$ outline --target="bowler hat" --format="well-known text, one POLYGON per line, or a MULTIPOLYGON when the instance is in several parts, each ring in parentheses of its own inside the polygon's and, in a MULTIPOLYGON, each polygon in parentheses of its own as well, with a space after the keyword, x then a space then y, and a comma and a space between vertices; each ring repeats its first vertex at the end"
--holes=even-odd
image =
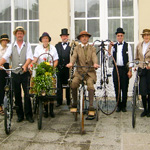
POLYGON ((79 35, 77 37, 78 40, 80 40, 80 38, 82 35, 86 35, 90 37, 91 37, 91 34, 86 31, 81 31, 79 35))
POLYGON ((39 39, 40 42, 42 42, 42 38, 46 36, 49 38, 49 43, 51 40, 51 39, 50 35, 46 32, 45 31, 39 39))
POLYGON ((8 40, 6 41, 10 42, 8 35, 4 33, 4 35, 3 33, 0 37, 0 42, 3 40, 8 40))
POLYGON ((70 35, 68 33, 68 29, 67 28, 63 28, 62 30, 61 28, 61 32, 60 36, 65 35, 70 35))
POLYGON ((144 29, 141 35, 150 35, 150 29, 144 29))
POLYGON ((117 30, 115 34, 117 35, 119 33, 125 34, 125 31, 124 33, 123 28, 119 28, 121 27, 117 28, 117 30))
POLYGON ((24 34, 25 36, 26 32, 22 26, 19 26, 17 27, 16 28, 13 32, 14 35, 16 35, 17 31, 22 31, 24 34))

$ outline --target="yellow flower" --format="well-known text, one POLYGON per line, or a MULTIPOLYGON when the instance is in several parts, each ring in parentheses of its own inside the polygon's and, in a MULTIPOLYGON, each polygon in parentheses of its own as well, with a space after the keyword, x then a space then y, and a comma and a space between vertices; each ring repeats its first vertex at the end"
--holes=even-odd
POLYGON ((50 66, 50 63, 48 62, 44 62, 45 64, 50 66))
POLYGON ((45 75, 48 76, 52 76, 52 73, 49 72, 45 72, 45 75))

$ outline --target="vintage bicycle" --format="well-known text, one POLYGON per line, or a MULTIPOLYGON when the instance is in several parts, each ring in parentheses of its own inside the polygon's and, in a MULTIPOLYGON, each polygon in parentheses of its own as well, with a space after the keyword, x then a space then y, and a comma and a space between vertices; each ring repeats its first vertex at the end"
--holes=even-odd
POLYGON ((98 99, 99 103, 99 107, 103 114, 104 113, 106 115, 110 115, 115 111, 119 101, 120 89, 120 83, 118 69, 114 58, 111 54, 105 47, 110 42, 112 41, 108 40, 103 41, 98 40, 95 40, 93 44, 93 46, 99 45, 98 46, 97 56, 99 53, 100 55, 100 67, 97 71, 97 76, 99 80, 97 82, 97 89, 95 93, 96 93, 96 99, 98 99), (116 100, 114 91, 113 78, 113 72, 109 70, 112 70, 113 67, 115 69, 117 73, 118 85, 118 93, 117 100, 116 100), (96 44, 99 43, 101 44, 96 44))
POLYGON ((19 64, 19 67, 17 67, 14 69, 7 69, 1 66, 0 67, 0 68, 4 70, 8 73, 8 77, 6 77, 6 84, 4 88, 5 92, 4 99, 4 123, 5 133, 8 134, 10 133, 11 126, 11 122, 13 115, 13 85, 12 81, 13 83, 12 71, 15 71, 22 68, 22 64, 19 64))
POLYGON ((132 127, 135 128, 136 124, 136 111, 139 109, 143 109, 142 102, 140 98, 139 97, 139 80, 138 69, 137 69, 139 64, 144 64, 148 65, 150 63, 146 61, 141 61, 135 60, 133 61, 128 63, 127 65, 132 64, 134 64, 135 69, 134 69, 136 73, 135 79, 133 87, 132 102, 132 127))
POLYGON ((33 102, 34 113, 37 114, 38 129, 41 130, 42 128, 42 127, 43 107, 50 102, 51 104, 56 99, 57 87, 57 81, 56 72, 56 68, 54 68, 53 59, 52 55, 49 53, 43 53, 38 57, 37 61, 37 63, 39 59, 43 59, 43 61, 39 64, 35 64, 35 65, 32 69, 32 75, 30 83, 30 88, 29 86, 30 91, 29 92, 29 96, 33 98, 34 101, 33 102))
POLYGON ((80 133, 83 134, 85 133, 84 126, 84 121, 85 117, 84 116, 85 114, 91 117, 91 118, 86 117, 88 118, 85 119, 90 120, 91 120, 95 118, 96 118, 97 122, 98 120, 98 102, 96 102, 96 107, 95 111, 88 111, 88 101, 86 97, 87 97, 86 94, 86 90, 87 92, 85 85, 86 85, 85 81, 85 77, 87 74, 87 73, 89 70, 95 68, 92 66, 75 66, 73 67, 77 69, 76 70, 81 76, 82 77, 81 84, 78 90, 78 99, 77 108, 71 108, 70 111, 71 112, 74 114, 75 120, 76 122, 77 120, 78 112, 80 115, 80 133), (86 70, 85 72, 81 72, 77 70, 79 69, 77 68, 85 68, 86 70))

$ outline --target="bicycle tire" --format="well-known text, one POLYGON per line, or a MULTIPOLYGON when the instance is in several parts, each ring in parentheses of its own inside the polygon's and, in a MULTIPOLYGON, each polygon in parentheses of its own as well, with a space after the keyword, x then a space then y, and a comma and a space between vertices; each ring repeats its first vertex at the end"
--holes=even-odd
POLYGON ((99 119, 99 113, 98 115, 99 111, 99 103, 100 102, 96 101, 96 121, 100 120, 99 119))
POLYGON ((43 111, 43 107, 42 100, 39 100, 38 105, 38 129, 41 130, 42 128, 42 119, 43 111))
POLYGON ((102 71, 103 75, 102 79, 100 76, 100 85, 101 86, 97 87, 96 94, 96 98, 99 102, 99 107, 102 113, 104 113, 106 115, 111 115, 116 109, 119 102, 120 89, 120 85, 119 74, 118 70, 114 57, 105 49, 104 51, 108 53, 109 55, 109 59, 105 58, 104 58, 105 60, 103 61, 106 61, 104 65, 102 64, 100 69, 102 69, 99 71, 102 71), (115 72, 116 70, 116 74, 118 85, 117 98, 116 100, 115 94, 115 90, 113 82, 113 70, 112 73, 108 74, 106 67, 109 65, 110 61, 111 60, 114 67, 115 72), (112 80, 111 82, 109 81, 112 80))
POLYGON ((136 122, 136 104, 138 96, 138 87, 136 86, 135 85, 133 89, 133 93, 132 106, 132 127, 135 128, 136 122))
POLYGON ((81 88, 80 93, 80 120, 81 130, 81 134, 84 134, 85 133, 84 128, 84 112, 83 114, 84 106, 84 101, 83 88, 81 88))
POLYGON ((7 101, 7 106, 4 107, 4 121, 5 133, 8 135, 10 132, 11 125, 12 113, 12 107, 10 103, 10 98, 6 96, 5 95, 4 100, 7 101))

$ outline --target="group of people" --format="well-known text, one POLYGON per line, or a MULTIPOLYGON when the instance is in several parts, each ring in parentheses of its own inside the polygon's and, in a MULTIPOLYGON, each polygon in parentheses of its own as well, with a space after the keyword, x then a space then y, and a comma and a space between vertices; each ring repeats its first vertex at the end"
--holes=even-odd
MULTIPOLYGON (((60 33, 61 42, 60 42, 54 46, 50 44, 51 38, 49 34, 45 31, 39 39, 40 43, 35 49, 33 55, 30 43, 24 41, 24 36, 26 32, 22 26, 17 26, 13 33, 16 38, 15 42, 11 43, 9 47, 6 46, 10 41, 7 34, 2 34, 0 37, 0 66, 4 66, 5 68, 9 68, 9 63, 10 61, 13 69, 19 66, 19 64, 23 64, 22 70, 17 70, 12 72, 15 97, 16 112, 18 117, 17 122, 23 121, 25 116, 30 123, 34 123, 30 98, 27 93, 28 80, 30 76, 29 69, 30 64, 38 63, 38 64, 44 61, 42 57, 38 57, 45 53, 49 53, 53 58, 53 66, 58 68, 57 77, 57 85, 58 89, 57 94, 57 103, 56 108, 63 104, 63 84, 68 84, 69 74, 69 69, 73 67, 75 63, 79 66, 94 66, 87 71, 87 69, 83 68, 76 69, 71 84, 73 101, 71 106, 70 97, 70 90, 68 87, 66 90, 66 97, 67 105, 73 108, 77 108, 77 90, 82 80, 81 74, 87 72, 84 78, 86 81, 89 99, 89 111, 94 111, 93 103, 94 93, 94 85, 96 82, 96 69, 100 67, 98 64, 98 59, 96 55, 96 48, 89 44, 89 39, 92 35, 86 31, 81 31, 77 38, 81 43, 74 48, 73 54, 70 59, 70 53, 71 49, 69 41, 68 42, 69 36, 68 29, 65 28, 61 29, 61 35, 60 33), (24 92, 24 109, 23 107, 21 89, 21 84, 24 92)), ((124 33, 123 28, 117 28, 116 35, 117 43, 110 42, 109 47, 109 53, 112 54, 116 62, 118 68, 120 80, 120 90, 119 101, 118 106, 116 111, 119 112, 121 111, 126 112, 127 96, 128 90, 129 80, 132 76, 132 63, 128 67, 127 64, 133 60, 132 54, 132 50, 130 44, 124 41, 124 33)), ((140 94, 142 95, 142 99, 144 110, 141 115, 141 117, 147 116, 150 117, 150 65, 141 64, 139 65, 140 87, 140 94)), ((136 48, 136 55, 135 59, 142 61, 150 61, 150 29, 144 29, 142 34, 143 42, 139 43, 136 48)), ((4 70, 0 70, 0 114, 4 114, 2 104, 3 106, 4 92, 4 87, 6 83, 6 78, 7 74, 4 70)), ((116 96, 116 101, 118 98, 118 87, 117 72, 114 66, 113 73, 113 79, 116 96)), ((50 102, 49 109, 50 107, 50 116, 55 117, 53 110, 54 106, 54 102, 50 102)), ((44 104, 45 111, 44 116, 48 118, 48 104, 44 104)))

